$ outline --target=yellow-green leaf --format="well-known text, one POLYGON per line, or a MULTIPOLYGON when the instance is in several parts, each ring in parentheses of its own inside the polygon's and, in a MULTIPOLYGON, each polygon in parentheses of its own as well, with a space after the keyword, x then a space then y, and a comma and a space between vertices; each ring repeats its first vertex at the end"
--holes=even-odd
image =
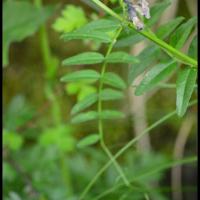
POLYGON ((100 138, 99 134, 94 134, 90 135, 80 140, 77 145, 78 148, 84 148, 88 146, 92 145, 96 143, 100 140, 100 138))

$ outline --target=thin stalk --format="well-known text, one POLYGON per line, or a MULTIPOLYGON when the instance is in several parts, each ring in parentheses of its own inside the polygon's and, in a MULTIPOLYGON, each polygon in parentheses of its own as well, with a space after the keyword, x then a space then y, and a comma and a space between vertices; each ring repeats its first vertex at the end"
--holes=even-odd
MULTIPOLYGON (((46 70, 45 70, 46 72, 46 76, 49 70, 50 71, 51 71, 50 66, 50 62, 48 61, 50 61, 52 56, 51 55, 49 44, 48 38, 45 26, 42 26, 40 29, 39 33, 40 35, 40 42, 42 53, 43 60, 46 70)), ((35 0, 35 5, 39 8, 43 7, 42 6, 42 0, 35 0)))
MULTIPOLYGON (((176 115, 176 111, 174 111, 166 115, 154 123, 142 132, 141 134, 134 138, 130 141, 122 148, 113 156, 113 159, 117 159, 120 156, 135 143, 139 140, 146 134, 150 131, 158 126, 170 118, 176 115)), ((98 179, 103 173, 112 163, 112 162, 110 159, 97 173, 94 177, 90 182, 82 193, 79 199, 79 200, 83 200, 88 192, 89 192, 92 187, 98 179)), ((197 102, 197 100, 193 101, 189 104, 189 107, 196 104, 197 102)))
POLYGON ((134 27, 134 25, 127 20, 124 19, 119 15, 113 11, 99 0, 91 0, 98 6, 107 13, 109 14, 123 23, 127 24, 128 26, 136 31, 140 34, 147 38, 159 46, 165 51, 172 57, 175 59, 179 60, 181 62, 189 65, 193 67, 197 67, 197 61, 181 52, 176 49, 162 40, 157 37, 150 29, 139 31, 134 27))
MULTIPOLYGON (((57 66, 55 66, 56 64, 53 57, 51 53, 50 46, 48 38, 48 34, 45 25, 42 25, 39 31, 39 36, 41 53, 45 69, 46 84, 45 85, 44 90, 46 94, 46 98, 50 100, 52 104, 52 108, 51 111, 54 123, 56 124, 54 125, 60 125, 61 121, 61 112, 59 104, 57 100, 57 98, 53 91, 53 85, 55 74, 55 70, 57 66)), ((34 4, 39 8, 43 7, 42 6, 42 0, 34 0, 34 4)))
MULTIPOLYGON (((122 178, 127 186, 129 186, 130 185, 128 180, 125 176, 125 175, 120 167, 116 161, 115 159, 114 161, 112 154, 107 147, 104 141, 103 124, 101 117, 99 117, 98 122, 98 129, 100 137, 100 142, 101 146, 104 151, 112 161, 116 169, 119 173, 122 178)), ((122 27, 120 27, 116 33, 111 43, 108 48, 107 53, 106 51, 106 56, 108 56, 111 52, 116 41, 122 30, 122 27)), ((99 116, 101 115, 102 111, 102 101, 100 96, 99 94, 98 103, 98 110, 99 116)), ((101 71, 101 77, 103 77, 105 73, 107 67, 107 63, 105 62, 104 61, 101 71)), ((98 93, 101 94, 103 87, 103 79, 100 79, 98 93)))
MULTIPOLYGON (((150 170, 146 173, 144 175, 140 175, 136 177, 132 180, 130 181, 133 182, 137 181, 137 179, 139 180, 141 178, 147 177, 154 174, 155 173, 157 173, 170 168, 173 167, 185 164, 189 164, 190 163, 195 162, 197 161, 197 157, 196 156, 192 156, 194 157, 191 157, 183 159, 176 160, 162 165, 155 169, 151 170, 150 170)), ((125 186, 124 185, 123 183, 116 185, 113 187, 107 190, 99 195, 95 198, 94 199, 94 200, 98 200, 101 199, 107 195, 113 192, 121 187, 125 186)), ((142 189, 144 193, 146 191, 146 188, 144 191, 143 188, 139 188, 137 187, 133 189, 139 189, 141 191, 142 189)))
POLYGON ((60 151, 59 154, 60 152, 60 164, 62 172, 63 180, 66 186, 67 186, 68 194, 69 197, 73 195, 73 188, 71 179, 69 171, 69 168, 67 164, 66 166, 66 158, 63 152, 60 151))

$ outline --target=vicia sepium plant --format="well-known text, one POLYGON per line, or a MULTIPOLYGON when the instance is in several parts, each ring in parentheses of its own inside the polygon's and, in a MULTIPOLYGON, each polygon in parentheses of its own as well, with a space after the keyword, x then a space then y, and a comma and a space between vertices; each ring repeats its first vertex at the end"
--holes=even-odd
POLYGON ((80 141, 78 145, 81 148, 99 142, 102 148, 110 159, 108 163, 99 171, 82 193, 80 199, 85 199, 88 192, 103 172, 113 163, 125 185, 131 188, 132 184, 123 171, 116 160, 119 156, 150 130, 176 114, 180 116, 184 115, 188 106, 195 104, 189 102, 193 93, 196 89, 197 67, 197 36, 194 36, 187 52, 180 51, 185 45, 196 26, 197 21, 196 17, 186 20, 182 17, 178 17, 163 24, 158 27, 155 32, 151 32, 151 27, 155 24, 165 9, 170 5, 170 1, 164 1, 150 6, 146 0, 119 0, 120 9, 112 10, 99 0, 90 0, 106 14, 102 19, 95 20, 72 32, 64 34, 62 37, 65 41, 74 40, 91 40, 102 44, 102 47, 108 47, 104 53, 90 51, 81 53, 68 58, 63 61, 63 66, 83 66, 92 65, 92 69, 83 69, 64 75, 61 79, 62 82, 69 82, 86 81, 92 84, 97 83, 98 90, 75 104, 71 112, 72 117, 71 122, 75 124, 93 120, 97 121, 97 128, 96 133, 91 134, 80 141), (157 87, 165 87, 169 86, 176 89, 176 111, 168 114, 153 124, 138 137, 134 138, 126 145, 114 156, 112 154, 105 143, 104 136, 105 133, 103 120, 117 120, 126 116, 120 111, 111 109, 106 109, 102 106, 104 101, 115 101, 124 98, 123 91, 129 87, 133 87, 136 95, 141 95, 157 87), (143 49, 138 56, 131 55, 122 49, 132 46, 143 40, 149 41, 148 46, 143 49), (129 65, 127 81, 118 74, 109 70, 109 66, 114 64, 129 65), (177 74, 177 78, 176 83, 165 83, 173 74, 177 74), (145 72, 143 80, 137 85, 134 84, 135 79, 145 72), (84 111, 93 105, 97 105, 94 110, 84 111), (99 70, 94 70, 95 65, 99 65, 99 70))

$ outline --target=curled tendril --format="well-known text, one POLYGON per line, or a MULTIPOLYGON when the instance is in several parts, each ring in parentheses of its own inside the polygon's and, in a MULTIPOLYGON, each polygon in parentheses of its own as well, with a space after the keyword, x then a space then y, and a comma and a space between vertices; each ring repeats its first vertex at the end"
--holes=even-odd
POLYGON ((129 18, 133 23, 136 26, 137 30, 142 30, 144 28, 144 24, 143 23, 137 15, 137 13, 138 13, 148 19, 150 18, 150 11, 148 2, 145 0, 137 0, 137 2, 132 0, 124 0, 124 2, 127 6, 127 10, 128 12, 129 18))

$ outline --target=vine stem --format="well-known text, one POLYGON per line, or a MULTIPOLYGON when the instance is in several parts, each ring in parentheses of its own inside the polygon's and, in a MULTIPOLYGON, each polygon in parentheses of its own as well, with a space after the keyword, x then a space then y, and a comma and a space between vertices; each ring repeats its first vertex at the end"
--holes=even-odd
POLYGON ((148 29, 140 31, 137 30, 132 23, 127 20, 124 19, 119 15, 113 11, 99 0, 92 0, 92 2, 93 2, 97 5, 103 10, 107 13, 109 14, 120 21, 128 25, 128 26, 136 31, 159 46, 168 54, 173 58, 178 60, 183 63, 188 64, 188 65, 193 67, 197 67, 197 61, 181 52, 157 37, 150 29, 148 29))
MULTIPOLYGON (((102 111, 102 104, 101 95, 100 95, 102 91, 103 87, 103 79, 101 78, 99 83, 99 87, 98 91, 99 95, 98 102, 98 112, 99 116, 98 121, 98 129, 100 137, 100 142, 101 146, 105 153, 106 153, 113 163, 116 169, 122 178, 124 182, 127 186, 130 186, 130 184, 124 173, 119 165, 113 157, 112 153, 110 151, 107 147, 104 141, 103 124, 101 117, 100 118, 102 111)), ((110 54, 116 41, 122 30, 122 27, 120 27, 117 31, 113 38, 112 42, 110 44, 106 53, 106 57, 110 54)), ((101 73, 101 77, 103 77, 105 73, 107 65, 107 64, 105 61, 102 66, 101 73)))
MULTIPOLYGON (((117 159, 120 156, 135 143, 139 140, 146 134, 150 131, 158 126, 170 118, 176 115, 176 111, 172 111, 172 112, 166 115, 154 123, 142 132, 141 134, 134 138, 130 141, 122 148, 113 156, 113 159, 117 159)), ((82 193, 79 199, 80 200, 84 200, 84 198, 86 195, 90 190, 94 184, 107 168, 112 164, 112 160, 110 160, 101 168, 90 182, 82 193)), ((196 104, 197 102, 197 100, 193 101, 189 104, 189 107, 196 104)))
MULTIPOLYGON (((151 170, 143 175, 140 175, 134 178, 134 179, 130 181, 133 182, 140 178, 148 177, 149 175, 153 175, 154 173, 161 172, 163 170, 169 169, 169 168, 182 165, 184 164, 188 164, 197 161, 197 156, 193 156, 188 158, 176 160, 169 163, 158 166, 159 167, 155 169, 157 170, 151 170)), ((116 185, 100 194, 95 198, 92 200, 97 200, 101 199, 107 195, 124 186, 124 184, 122 183, 117 185, 116 185)), ((140 188, 135 186, 134 190, 135 189, 138 189, 139 191, 148 192, 148 191, 145 187, 144 191, 143 188, 140 188)))

